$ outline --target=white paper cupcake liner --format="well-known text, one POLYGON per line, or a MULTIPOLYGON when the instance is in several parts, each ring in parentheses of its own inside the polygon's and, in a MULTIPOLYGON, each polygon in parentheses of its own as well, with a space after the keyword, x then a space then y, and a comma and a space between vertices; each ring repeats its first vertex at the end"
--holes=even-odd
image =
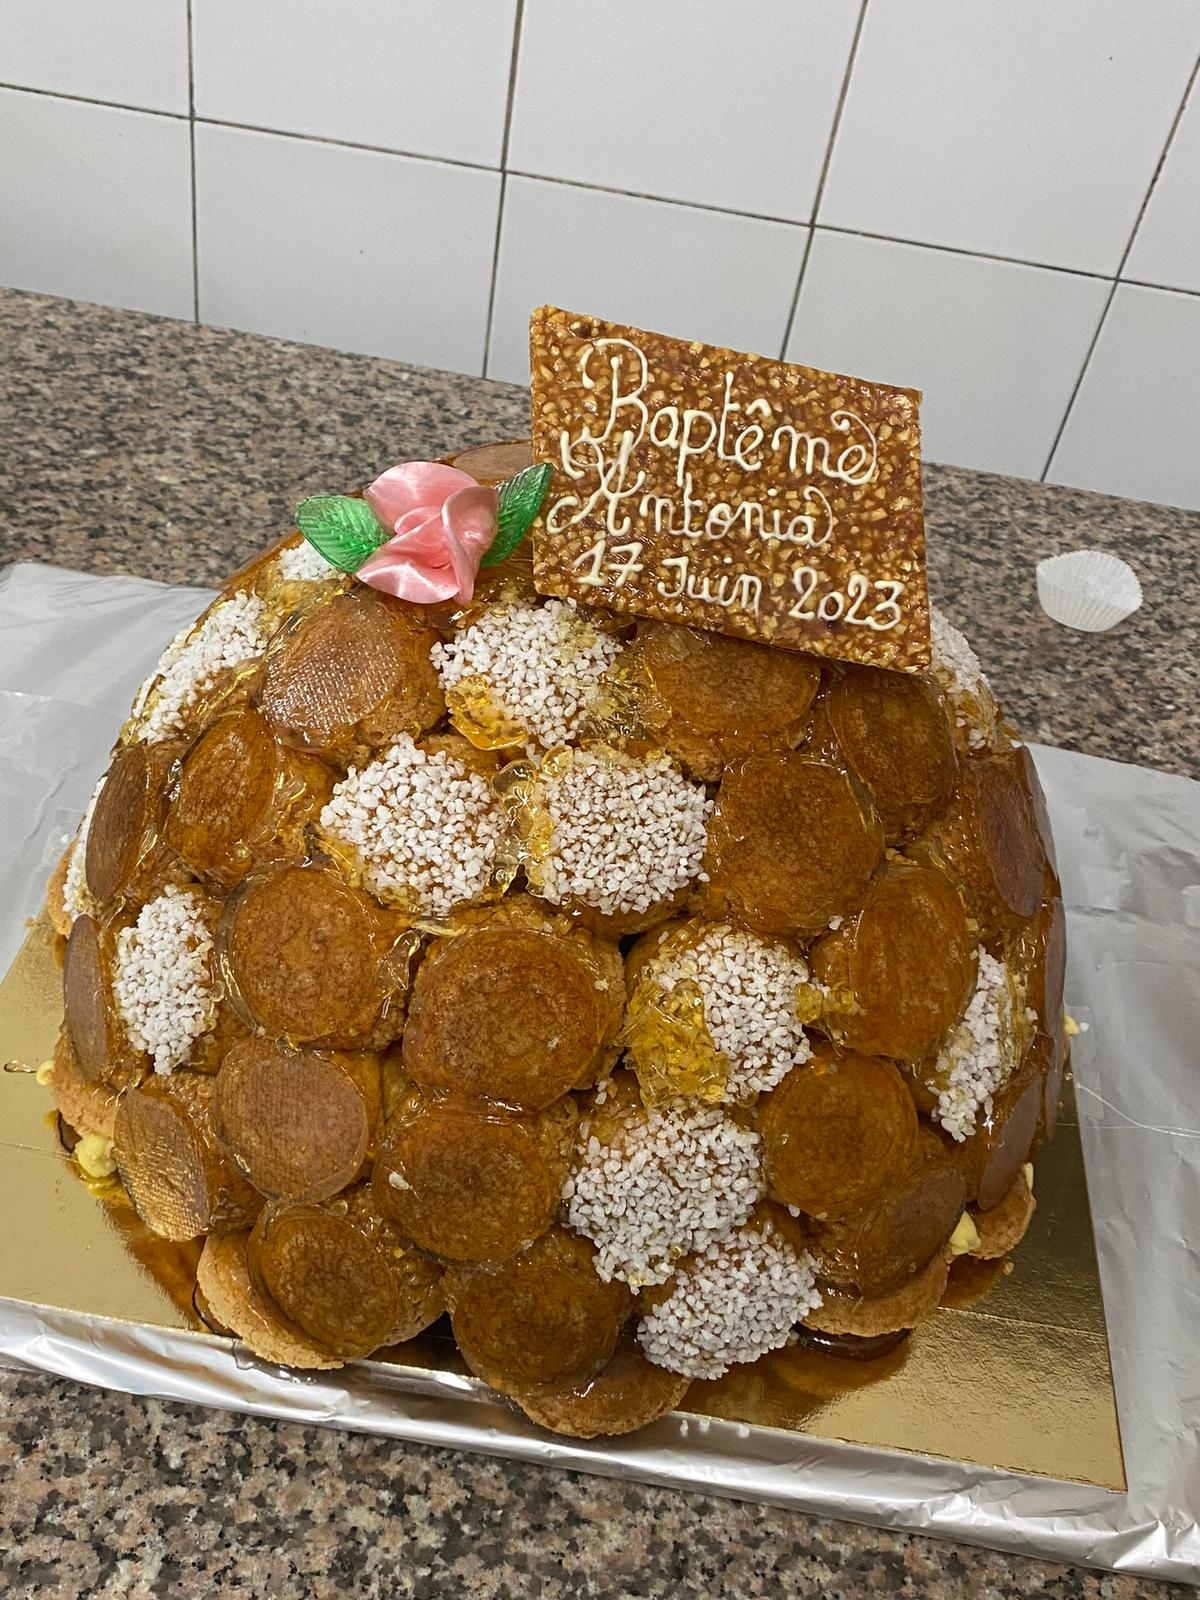
POLYGON ((1043 610, 1054 620, 1067 627, 1086 632, 1105 631, 1121 622, 1141 606, 1143 597, 1141 585, 1133 569, 1118 557, 1097 550, 1079 550, 1044 559, 1036 566, 1038 597, 1043 610))

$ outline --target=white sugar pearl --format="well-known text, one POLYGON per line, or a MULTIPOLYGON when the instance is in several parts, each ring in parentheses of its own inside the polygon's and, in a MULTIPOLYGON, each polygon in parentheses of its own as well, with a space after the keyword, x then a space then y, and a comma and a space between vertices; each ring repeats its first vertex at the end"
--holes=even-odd
POLYGON ((665 996, 685 979, 697 983, 702 995, 705 1025, 714 1048, 726 1059, 728 1077, 722 1098, 728 1103, 744 1101, 775 1086, 796 1065, 810 1058, 811 1048, 796 1013, 796 990, 809 981, 806 963, 786 949, 725 925, 711 925, 691 944, 666 941, 647 968, 647 976, 665 996))
POLYGON ((687 781, 666 757, 640 762, 601 750, 576 751, 563 773, 538 780, 537 797, 551 816, 553 831, 547 858, 540 863, 535 892, 556 903, 578 900, 606 914, 640 912, 669 900, 697 874, 706 846, 706 819, 712 807, 702 786, 687 781))
POLYGON ((1013 1001, 1006 964, 980 948, 978 952, 978 977, 975 992, 960 1023, 952 1031, 943 1046, 934 1069, 935 1081, 942 1083, 933 1117, 960 1143, 975 1131, 979 1113, 991 1115, 994 1095, 1004 1086, 1015 1064, 1004 1046, 1014 1033, 1013 1001))
POLYGON ((745 1229, 722 1242, 712 1243, 680 1274, 671 1293, 642 1319, 637 1336, 649 1361, 692 1378, 720 1378, 733 1364, 755 1361, 762 1355, 791 1341, 795 1325, 822 1302, 815 1285, 815 1262, 807 1252, 798 1252, 772 1229, 745 1229))
POLYGON ((444 915, 456 905, 482 896, 507 829, 502 808, 486 779, 444 751, 426 752, 403 734, 381 756, 361 771, 353 770, 335 788, 321 815, 321 826, 329 837, 353 847, 363 862, 365 887, 383 900, 411 901, 425 914, 444 915))
POLYGON ((324 582, 340 576, 338 569, 332 566, 308 540, 302 540, 297 544, 289 546, 281 551, 275 562, 275 569, 278 580, 286 582, 324 582))
POLYGON ((635 1285, 665 1282, 680 1255, 696 1253, 745 1222, 762 1191, 757 1136, 714 1108, 671 1106, 626 1114, 607 1148, 591 1137, 579 1154, 568 1197, 568 1221, 597 1246, 596 1270, 603 1279, 620 1278, 635 1285))
POLYGON ((241 591, 215 606, 198 627, 186 630, 173 641, 135 699, 134 717, 140 742, 159 743, 184 729, 185 713, 222 673, 262 654, 267 645, 266 612, 262 600, 247 591, 241 591), (141 715, 147 702, 151 706, 147 715, 141 715))
POLYGON ((621 643, 580 616, 571 602, 551 600, 541 605, 515 604, 488 608, 448 643, 435 645, 430 655, 446 690, 470 676, 485 678, 498 710, 530 733, 545 748, 564 744, 576 735, 602 675, 622 651, 621 643))
POLYGON ((194 892, 171 890, 142 908, 134 926, 118 932, 113 973, 113 994, 131 1044, 152 1055, 155 1072, 168 1073, 188 1059, 194 1041, 209 1028, 216 1001, 212 959, 212 939, 200 912, 202 903, 194 892))
POLYGON ((106 780, 106 773, 96 784, 82 818, 70 851, 63 887, 63 907, 68 917, 74 919, 85 910, 86 884, 85 869, 87 840, 97 800, 106 780))

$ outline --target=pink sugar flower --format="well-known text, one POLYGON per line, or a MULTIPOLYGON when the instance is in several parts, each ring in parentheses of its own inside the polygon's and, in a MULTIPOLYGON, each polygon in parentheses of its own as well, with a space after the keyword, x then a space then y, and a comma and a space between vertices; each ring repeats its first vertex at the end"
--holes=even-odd
POLYGON ((394 534, 357 569, 357 578, 398 598, 423 605, 452 600, 464 605, 471 600, 480 563, 497 532, 498 498, 496 489, 483 487, 468 474, 450 466, 431 462, 412 462, 389 468, 366 489, 365 498, 382 525, 394 534))

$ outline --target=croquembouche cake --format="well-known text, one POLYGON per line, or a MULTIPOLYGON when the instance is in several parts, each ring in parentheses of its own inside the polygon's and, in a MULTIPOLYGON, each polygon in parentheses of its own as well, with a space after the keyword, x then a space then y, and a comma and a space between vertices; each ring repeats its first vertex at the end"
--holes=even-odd
POLYGON ((542 578, 561 468, 539 448, 536 377, 534 438, 387 469, 362 494, 305 501, 294 530, 231 580, 144 683, 47 899, 64 948, 65 1021, 48 1080, 85 1170, 122 1186, 146 1226, 169 1240, 202 1240, 195 1295, 206 1319, 270 1363, 327 1369, 403 1343, 445 1316, 468 1369, 548 1429, 579 1436, 633 1431, 683 1403, 688 1387, 800 1339, 858 1353, 935 1317, 957 1257, 1000 1258, 1019 1242, 1033 1213, 1033 1148, 1053 1131, 1064 1067, 1064 921, 1043 799, 1029 753, 1004 721, 969 643, 941 613, 925 617, 928 664, 901 670, 616 605, 597 582, 593 604, 542 578))

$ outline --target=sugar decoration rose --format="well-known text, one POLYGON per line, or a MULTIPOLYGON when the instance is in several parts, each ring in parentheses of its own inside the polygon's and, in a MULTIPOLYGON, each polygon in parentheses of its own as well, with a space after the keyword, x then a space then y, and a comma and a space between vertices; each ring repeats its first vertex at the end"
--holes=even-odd
POLYGON ((428 604, 454 599, 464 604, 472 599, 478 566, 496 534, 499 501, 496 489, 483 487, 470 475, 446 464, 415 462, 392 467, 369 485, 363 496, 383 526, 392 528, 392 536, 356 570, 361 581, 403 599, 428 604))
POLYGON ((438 462, 408 462, 388 469, 368 486, 362 499, 343 496, 309 498, 296 509, 296 524, 304 536, 332 565, 387 593, 420 605, 451 601, 464 605, 472 598, 479 567, 496 564, 514 551, 539 510, 552 469, 547 462, 527 469, 495 489, 482 486, 470 474, 438 462))

